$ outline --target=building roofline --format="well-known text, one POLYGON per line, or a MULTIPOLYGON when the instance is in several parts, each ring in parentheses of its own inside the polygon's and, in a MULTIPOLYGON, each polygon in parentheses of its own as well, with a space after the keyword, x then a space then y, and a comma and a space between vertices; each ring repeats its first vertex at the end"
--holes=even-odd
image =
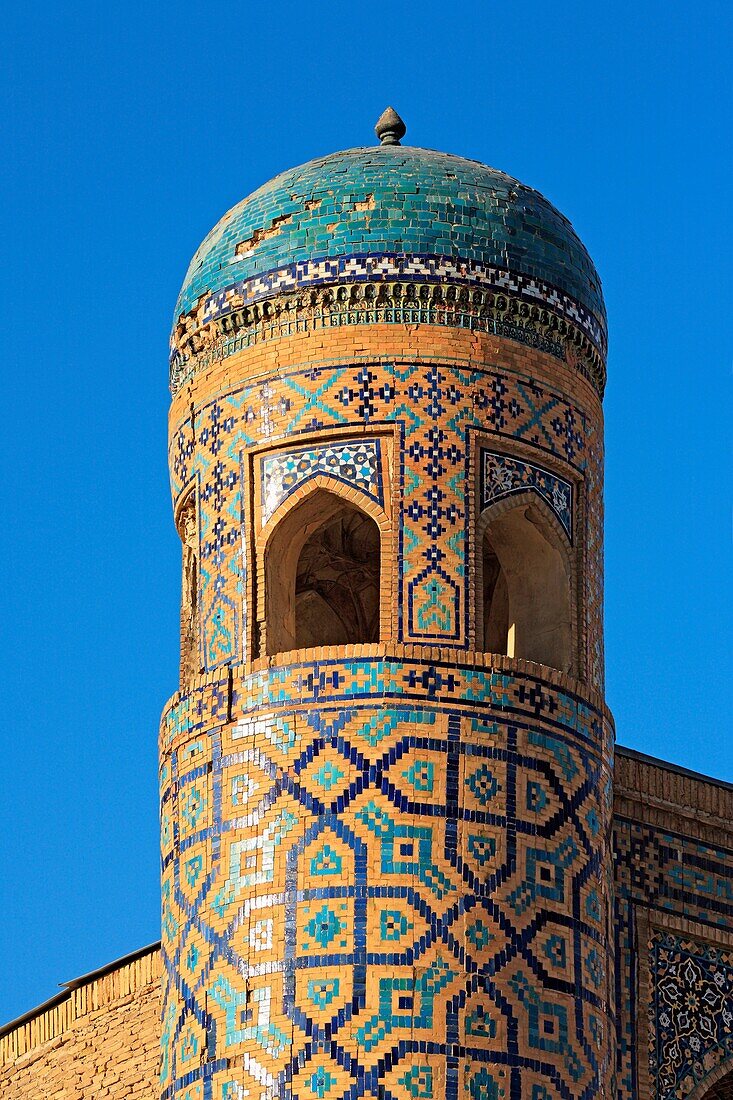
POLYGON ((116 959, 97 969, 66 982, 60 983, 61 987, 60 991, 45 1001, 18 1017, 0 1027, 0 1038, 19 1027, 27 1023, 36 1017, 60 1004, 69 997, 74 990, 101 978, 114 971, 132 963, 146 955, 158 951, 161 946, 161 942, 157 941, 116 959))
POLYGON ((683 776, 724 789, 733 791, 733 783, 700 773, 639 751, 616 744, 615 749, 616 754, 683 776))

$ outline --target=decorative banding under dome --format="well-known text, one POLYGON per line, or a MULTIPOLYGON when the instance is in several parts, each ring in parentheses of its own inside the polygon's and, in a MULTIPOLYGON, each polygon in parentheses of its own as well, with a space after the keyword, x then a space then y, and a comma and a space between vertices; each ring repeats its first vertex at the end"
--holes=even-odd
POLYGON ((235 352, 248 343, 293 331, 293 327, 382 322, 433 323, 495 332, 572 361, 602 392, 605 381, 606 317, 599 277, 589 255, 567 219, 538 192, 479 162, 425 149, 385 144, 335 153, 280 174, 229 210, 206 238, 192 259, 177 302, 171 344, 171 382, 174 390, 201 365, 235 352))

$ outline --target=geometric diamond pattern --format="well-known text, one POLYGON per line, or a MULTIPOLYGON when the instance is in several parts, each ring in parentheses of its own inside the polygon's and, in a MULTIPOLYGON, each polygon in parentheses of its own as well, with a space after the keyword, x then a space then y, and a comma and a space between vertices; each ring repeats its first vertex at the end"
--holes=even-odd
MULTIPOLYGON (((558 1095, 594 1097, 606 1072, 609 1036, 608 947, 605 941, 605 902, 597 892, 604 842, 587 824, 588 813, 608 821, 604 718, 544 682, 541 701, 531 676, 507 675, 500 695, 471 676, 476 702, 458 685, 455 702, 376 696, 369 686, 386 674, 382 661, 322 661, 288 669, 290 675, 340 682, 350 705, 303 699, 296 714, 285 691, 278 706, 260 707, 282 670, 236 683, 239 712, 222 723, 216 693, 191 706, 209 737, 210 759, 179 777, 178 760, 188 738, 183 729, 164 778, 163 807, 174 816, 197 814, 164 853, 166 1004, 175 1007, 163 1095, 180 1100, 186 1087, 238 1059, 235 1080, 253 1096, 269 1092, 307 1098, 373 1095, 389 1081, 390 1096, 456 1100, 461 1080, 469 1097, 501 1096, 513 1074, 515 1097, 533 1097, 537 1065, 558 1095), (537 819, 539 790, 552 791, 552 816, 537 819), (247 799, 224 817, 233 788, 247 799), (376 721, 387 722, 390 737, 374 740, 376 721), (209 850, 206 876, 197 854, 209 850)), ((388 679, 409 689, 412 672, 430 673, 430 667, 393 662, 388 679)), ((448 667, 434 666, 431 674, 445 676, 448 667)))

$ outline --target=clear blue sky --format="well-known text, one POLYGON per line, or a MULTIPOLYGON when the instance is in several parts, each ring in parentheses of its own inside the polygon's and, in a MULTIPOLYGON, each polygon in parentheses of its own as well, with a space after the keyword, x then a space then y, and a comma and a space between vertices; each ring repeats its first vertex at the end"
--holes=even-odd
POLYGON ((5 8, 0 86, 3 327, 2 630, 3 634, 0 961, 0 1022, 29 1009, 64 981, 158 938, 156 747, 158 715, 177 682, 180 549, 171 518, 166 469, 167 339, 176 294, 193 250, 223 211, 278 171, 325 152, 372 142, 374 120, 390 102, 408 122, 407 142, 479 158, 539 188, 569 216, 594 257, 604 282, 611 336, 607 399, 607 689, 621 743, 733 781, 731 701, 731 164, 730 3, 496 3, 486 0, 348 5, 333 2, 220 4, 40 3, 5 8))

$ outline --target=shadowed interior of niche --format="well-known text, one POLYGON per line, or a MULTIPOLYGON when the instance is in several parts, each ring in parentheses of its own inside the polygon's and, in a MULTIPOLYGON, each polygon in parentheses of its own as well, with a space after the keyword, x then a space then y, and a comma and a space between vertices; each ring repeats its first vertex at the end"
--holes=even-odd
POLYGON ((572 671, 572 628, 570 580, 556 534, 539 509, 524 505, 503 514, 491 522, 484 535, 482 551, 482 580, 479 612, 483 621, 483 651, 534 661, 567 672, 572 671))
POLYGON ((297 568, 295 596, 296 648, 318 645, 331 645, 378 641, 379 633, 379 532, 374 522, 355 510, 344 510, 335 518, 325 524, 310 536, 301 550, 297 568))
POLYGON ((288 513, 273 534, 266 553, 266 633, 268 654, 318 646, 369 643, 379 641, 380 595, 380 535, 378 525, 360 510, 324 490, 319 490, 288 513))

